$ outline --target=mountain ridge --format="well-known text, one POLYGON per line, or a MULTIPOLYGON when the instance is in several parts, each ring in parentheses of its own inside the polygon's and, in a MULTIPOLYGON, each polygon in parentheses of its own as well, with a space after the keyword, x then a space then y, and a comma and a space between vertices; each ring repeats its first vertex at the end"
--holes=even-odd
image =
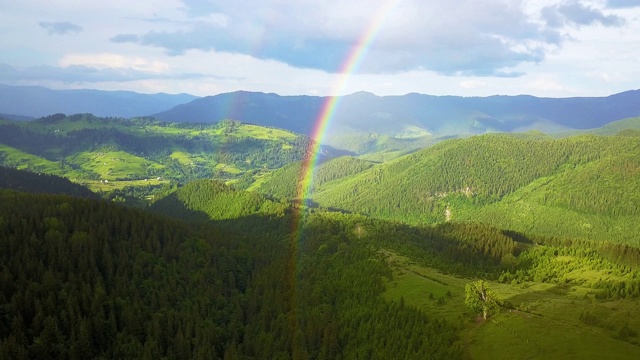
MULTIPOLYGON (((526 95, 509 96, 501 95, 482 97, 438 96, 413 93, 399 96, 379 96, 370 93, 359 92, 339 97, 340 104, 334 112, 325 136, 325 143, 334 146, 345 136, 359 136, 376 134, 399 138, 416 138, 422 136, 439 137, 457 135, 470 135, 491 132, 514 132, 536 130, 551 133, 598 128, 614 121, 640 115, 640 90, 631 90, 603 97, 544 98, 526 95)), ((169 110, 151 115, 164 121, 181 122, 215 122, 225 119, 232 119, 267 126, 273 126, 304 134, 310 134, 327 99, 319 96, 283 96, 272 94, 239 91, 200 98, 186 104, 179 105, 169 110)))
POLYGON ((146 94, 123 90, 111 91, 88 89, 75 89, 55 90, 39 86, 17 86, 0 84, 0 113, 11 114, 15 116, 36 118, 56 113, 74 114, 79 113, 91 113, 98 116, 117 117, 131 117, 142 116, 167 109, 179 104, 191 101, 198 97, 188 94, 168 94, 164 93, 146 94))

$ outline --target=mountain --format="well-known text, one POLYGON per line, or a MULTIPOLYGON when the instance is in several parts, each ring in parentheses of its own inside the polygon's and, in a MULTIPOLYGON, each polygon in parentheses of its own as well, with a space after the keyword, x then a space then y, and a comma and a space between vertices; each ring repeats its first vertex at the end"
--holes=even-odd
POLYGON ((127 91, 109 91, 82 89, 78 90, 54 90, 36 86, 13 86, 0 84, 0 113, 13 114, 10 119, 15 119, 16 115, 35 118, 57 113, 75 114, 80 113, 91 113, 98 116, 117 117, 129 118, 159 112, 193 100, 198 97, 187 94, 180 94, 174 95, 161 93, 155 94, 143 94, 127 91))
MULTIPOLYGON (((311 201, 323 207, 412 224, 429 224, 448 221, 461 222, 480 222, 506 229, 551 236, 567 236, 616 241, 638 245, 639 228, 636 220, 640 213, 640 136, 632 132, 622 131, 619 136, 605 136, 585 135, 560 139, 554 139, 539 133, 511 134, 489 134, 462 139, 444 141, 430 148, 381 164, 355 170, 350 175, 327 182, 319 182, 311 195, 311 201)), ((274 196, 288 195, 281 189, 298 183, 299 172, 281 170, 273 174, 274 181, 265 181, 254 188, 274 196)), ((315 173, 323 173, 320 166, 315 173)))
POLYGON ((610 135, 631 134, 640 131, 640 117, 635 117, 631 118, 627 118, 612 122, 604 126, 597 128, 582 130, 575 130, 568 132, 554 134, 554 137, 566 137, 584 134, 590 134, 607 136, 610 135))
MULTIPOLYGON (((616 120, 640 115, 640 90, 633 90, 605 97, 545 98, 529 96, 499 96, 479 97, 433 96, 413 93, 402 96, 377 96, 364 91, 340 97, 325 143, 332 145, 348 143, 349 136, 384 135, 397 139, 412 139, 425 137, 478 134, 488 132, 513 132, 535 130, 552 133, 576 129, 587 129, 600 127, 616 120)), ((262 125, 278 127, 309 135, 326 101, 327 97, 305 96, 289 96, 241 91, 200 98, 188 103, 179 105, 170 110, 152 115, 160 119, 179 122, 215 122, 225 119, 233 119, 262 125)))
POLYGON ((324 102, 324 98, 312 96, 281 96, 271 93, 267 94, 241 91, 231 93, 227 93, 196 99, 188 103, 178 105, 169 110, 157 113, 151 116, 165 121, 178 122, 213 123, 228 119, 237 120, 267 126, 277 127, 304 134, 310 134, 314 120, 318 115, 324 102))
POLYGON ((17 121, 28 121, 36 119, 33 117, 17 115, 8 114, 4 114, 0 113, 0 119, 10 120, 17 121))
MULTIPOLYGON (((299 245, 289 240, 292 218, 270 219, 261 217, 233 219, 245 232, 234 232, 219 224, 187 224, 146 212, 109 203, 63 196, 25 194, 0 190, 0 266, 3 270, 0 279, 0 354, 3 358, 81 359, 100 358, 147 359, 200 359, 355 359, 366 353, 370 359, 411 358, 455 359, 461 357, 462 350, 456 326, 412 307, 385 300, 382 296, 385 279, 392 271, 367 240, 357 238, 348 221, 313 216, 305 226, 305 241, 299 245), (277 226, 269 227, 269 221, 277 221, 277 226)), ((488 257, 475 253, 478 262, 488 257)), ((488 258, 481 263, 494 263, 488 258)))

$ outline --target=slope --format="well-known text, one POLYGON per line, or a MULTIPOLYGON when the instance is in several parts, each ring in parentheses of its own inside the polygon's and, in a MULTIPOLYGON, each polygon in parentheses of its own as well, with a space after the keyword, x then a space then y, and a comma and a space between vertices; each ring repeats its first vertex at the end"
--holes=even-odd
POLYGON ((288 209, 288 204, 276 202, 254 192, 238 191, 218 181, 212 180, 197 180, 191 182, 152 204, 151 211, 186 220, 204 220, 208 219, 215 220, 234 219, 254 215, 266 215, 283 216, 288 209))
POLYGON ((0 188, 26 192, 37 193, 63 194, 80 197, 91 198, 97 198, 97 195, 86 188, 70 181, 68 179, 53 175, 33 173, 28 171, 19 170, 0 166, 0 188))
MULTIPOLYGON (((359 263, 363 256, 351 251, 361 246, 372 251, 367 260, 372 267, 359 270, 382 277, 384 285, 383 297, 400 308, 418 308, 432 319, 444 319, 451 324, 455 324, 467 355, 473 358, 516 358, 530 356, 537 358, 579 357, 584 358, 633 358, 639 354, 637 331, 640 327, 640 319, 628 315, 636 312, 640 305, 637 298, 640 294, 639 270, 640 254, 637 248, 612 243, 533 237, 484 225, 448 223, 430 227, 416 227, 349 214, 340 214, 315 210, 307 212, 302 207, 304 214, 296 235, 297 254, 308 254, 317 250, 315 257, 297 256, 291 259, 293 266, 300 266, 300 281, 318 276, 329 277, 318 283, 327 286, 338 279, 355 282, 366 277, 362 272, 352 273, 338 262, 328 261, 349 254, 349 262, 359 263), (490 285, 500 296, 502 309, 488 321, 477 320, 464 304, 464 286, 476 275, 490 279, 490 285), (379 260, 385 266, 383 273, 375 265, 379 260)), ((318 296, 332 302, 336 301, 324 291, 298 287, 300 311, 306 314, 313 310, 306 309, 304 303, 319 301, 318 296)), ((264 230, 255 228, 258 217, 247 216, 230 221, 252 233, 257 240, 263 236, 264 230)), ((365 328, 378 328, 379 320, 372 308, 362 308, 365 328)), ((395 357, 393 347, 386 343, 385 350, 379 349, 371 357, 395 357)), ((361 334, 350 332, 343 349, 351 349, 349 342, 367 338, 361 334)), ((386 329, 388 337, 375 338, 374 343, 396 338, 396 326, 386 329)), ((286 215, 272 220, 287 224, 292 220, 286 215)), ((274 284, 265 293, 279 292, 281 284, 274 284)), ((372 291, 366 295, 369 301, 378 297, 372 291)), ((346 330, 352 326, 343 322, 339 329, 346 330)), ((339 316, 354 316, 338 310, 339 316)), ((369 291, 380 286, 372 282, 369 291)), ((221 207, 225 207, 224 202, 212 201, 221 207)), ((187 215, 190 210, 175 208, 187 215)), ((353 286, 347 286, 343 291, 353 290, 353 286)), ((352 297, 348 303, 358 301, 352 297)), ((201 193, 199 197, 209 198, 201 193)))
MULTIPOLYGON (((284 198, 293 199, 298 196, 297 191, 300 180, 301 172, 301 162, 295 162, 287 165, 266 176, 256 186, 252 186, 251 189, 279 198, 284 198)), ((325 183, 344 178, 350 177, 373 166, 375 163, 349 156, 334 158, 320 164, 315 170, 312 185, 313 189, 321 189, 325 183)))
POLYGON ((496 134, 443 142, 433 147, 386 164, 378 165, 351 177, 339 180, 313 194, 311 199, 320 205, 415 224, 448 221, 482 221, 502 227, 552 235, 579 235, 594 239, 637 242, 638 225, 631 220, 640 213, 639 204, 640 185, 637 174, 640 168, 640 137, 628 136, 600 137, 591 135, 555 140, 546 140, 535 135, 523 136, 500 135, 496 134), (571 232, 581 226, 589 231, 571 232), (533 212, 514 210, 536 208, 533 212), (557 220, 549 222, 550 217, 557 220))
POLYGON ((0 295, 3 319, 0 335, 0 355, 9 358, 291 358, 354 358, 387 359, 397 356, 442 359, 460 358, 461 350, 455 327, 415 309, 388 302, 381 297, 384 276, 389 273, 388 267, 365 241, 346 231, 347 224, 335 219, 309 218, 305 240, 300 246, 287 241, 290 218, 272 220, 262 217, 233 220, 242 222, 243 233, 230 232, 221 224, 186 224, 137 210, 124 208, 107 203, 60 196, 31 195, 0 191, 0 244, 4 250, 0 255, 0 295))

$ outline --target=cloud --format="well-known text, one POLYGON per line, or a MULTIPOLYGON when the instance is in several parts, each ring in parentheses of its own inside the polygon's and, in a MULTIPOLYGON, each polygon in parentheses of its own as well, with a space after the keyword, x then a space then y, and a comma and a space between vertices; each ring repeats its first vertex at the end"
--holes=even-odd
POLYGON ((62 67, 50 66, 46 65, 20 68, 5 64, 0 64, 0 81, 14 82, 19 81, 58 81, 69 84, 76 83, 117 82, 126 82, 142 80, 163 79, 176 79, 180 80, 210 78, 214 76, 196 73, 187 73, 175 74, 144 71, 130 68, 101 68, 83 65, 71 65, 62 67))
POLYGON ((78 33, 84 30, 81 26, 74 24, 70 22, 48 22, 42 21, 38 23, 40 27, 48 31, 49 35, 63 35, 71 33, 78 33))
POLYGON ((608 0, 606 4, 607 8, 625 8, 640 7, 640 0, 608 0))
POLYGON ((625 24, 625 19, 616 15, 605 15, 602 11, 592 7, 587 6, 575 0, 553 5, 542 8, 542 16, 550 27, 555 28, 559 28, 566 25, 583 26, 591 25, 599 23, 604 26, 611 27, 621 26, 625 24))
POLYGON ((194 17, 206 15, 216 12, 219 8, 215 1, 199 0, 182 0, 184 8, 189 15, 194 17))
POLYGON ((138 35, 132 34, 119 34, 113 37, 109 40, 115 43, 121 43, 134 42, 132 43, 138 42, 140 38, 138 35))
POLYGON ((95 54, 70 54, 63 57, 58 63, 63 67, 78 65, 99 69, 112 68, 140 70, 138 71, 157 73, 167 73, 171 70, 168 63, 156 60, 152 60, 139 56, 125 56, 120 54, 106 53, 99 53, 95 54))
MULTIPOLYGON (((232 2, 217 0, 205 1, 183 0, 184 14, 192 20, 180 30, 149 31, 145 33, 116 35, 111 38, 112 43, 131 43, 163 49, 170 56, 181 56, 190 51, 210 51, 247 54, 259 59, 279 61, 300 68, 318 69, 333 73, 340 71, 345 61, 371 32, 380 31, 367 50, 357 71, 365 73, 394 73, 415 70, 429 70, 448 75, 497 76, 518 76, 522 74, 512 69, 522 63, 539 63, 550 49, 558 47, 564 40, 557 28, 542 25, 527 14, 521 1, 499 0, 481 2, 468 0, 453 3, 449 0, 415 1, 396 1, 396 7, 383 19, 375 17, 378 7, 390 0, 355 0, 346 4, 340 0, 283 2, 278 0, 253 1, 239 0, 232 2), (216 21, 204 21, 208 16, 216 21)), ((600 21, 611 22, 614 18, 604 17, 600 21)))

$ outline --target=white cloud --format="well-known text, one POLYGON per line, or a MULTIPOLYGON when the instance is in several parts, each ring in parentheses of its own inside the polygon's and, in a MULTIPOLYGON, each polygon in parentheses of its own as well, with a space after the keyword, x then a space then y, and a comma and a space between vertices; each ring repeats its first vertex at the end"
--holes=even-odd
MULTIPOLYGON (((195 19, 191 28, 174 31, 149 31, 137 34, 121 33, 111 38, 115 43, 130 42, 164 49, 169 55, 184 55, 188 50, 221 51, 247 54, 263 59, 274 59, 299 67, 320 69, 336 73, 345 59, 370 33, 381 32, 370 45, 369 56, 362 61, 361 70, 374 73, 391 73, 422 68, 446 74, 458 74, 512 76, 517 74, 508 70, 522 62, 542 62, 548 45, 557 45, 561 39, 555 30, 542 27, 527 17, 521 2, 504 0, 455 2, 455 8, 449 0, 437 0, 426 2, 393 0, 386 16, 378 16, 377 11, 390 1, 386 0, 361 0, 345 3, 337 0, 284 2, 239 0, 231 3, 226 1, 210 1, 204 11, 224 13, 227 29, 222 31, 218 25, 205 24, 195 19)), ((202 3, 188 1, 185 5, 191 15, 202 3)))
POLYGON ((74 65, 82 65, 100 69, 109 68, 118 68, 123 69, 128 68, 146 72, 161 73, 170 71, 170 67, 168 63, 160 61, 147 59, 137 56, 126 56, 118 54, 105 53, 99 54, 70 54, 65 56, 59 61, 59 65, 63 67, 74 65))

